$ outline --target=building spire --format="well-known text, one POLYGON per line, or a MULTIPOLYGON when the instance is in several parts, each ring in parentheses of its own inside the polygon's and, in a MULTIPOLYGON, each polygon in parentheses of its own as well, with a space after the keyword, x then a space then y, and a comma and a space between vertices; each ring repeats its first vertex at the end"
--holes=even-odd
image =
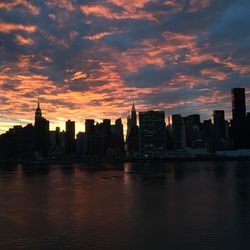
POLYGON ((137 119, 135 105, 134 100, 133 103, 131 113, 131 128, 136 126, 137 124, 137 119))
POLYGON ((37 107, 35 113, 35 123, 39 121, 40 119, 41 121, 42 115, 42 114, 40 106, 39 97, 38 98, 37 103, 37 107))
POLYGON ((133 99, 132 112, 136 112, 134 100, 133 99))

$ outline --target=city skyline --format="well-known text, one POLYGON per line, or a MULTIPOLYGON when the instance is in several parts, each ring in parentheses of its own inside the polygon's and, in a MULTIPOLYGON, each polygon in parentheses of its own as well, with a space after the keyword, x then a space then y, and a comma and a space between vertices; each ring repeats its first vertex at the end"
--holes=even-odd
MULTIPOLYGON (((152 111, 154 109, 144 110, 138 110, 137 106, 134 100, 133 100, 126 114, 126 117, 116 117, 112 118, 108 117, 99 118, 95 119, 90 116, 86 116, 89 118, 82 118, 82 122, 76 122, 79 120, 73 117, 69 118, 66 120, 62 120, 60 124, 56 123, 55 124, 53 120, 49 120, 49 129, 51 130, 55 130, 59 127, 62 131, 66 131, 66 125, 67 121, 71 121, 72 120, 75 124, 75 135, 79 132, 85 132, 85 128, 84 125, 85 121, 89 119, 94 119, 94 120, 96 124, 97 123, 101 123, 104 119, 109 119, 114 122, 116 119, 121 118, 124 126, 124 131, 126 135, 127 131, 127 119, 130 114, 131 110, 136 113, 135 114, 136 116, 135 120, 139 118, 139 113, 142 112, 152 111), (135 105, 136 107, 136 112, 135 109, 135 105)), ((229 111, 224 110, 221 106, 216 109, 210 111, 210 115, 207 117, 203 117, 203 115, 195 111, 194 109, 192 113, 183 114, 180 109, 179 113, 168 114, 163 110, 155 109, 155 111, 163 111, 165 114, 165 123, 168 124, 168 116, 175 115, 188 116, 196 114, 200 115, 202 121, 208 120, 212 118, 214 110, 215 111, 220 111, 220 110, 224 111, 225 115, 225 120, 230 121, 233 117, 232 111, 232 107, 231 106, 229 111)), ((35 124, 37 114, 37 112, 39 117, 43 117, 42 116, 41 106, 42 104, 38 97, 36 103, 37 106, 34 109, 32 115, 32 119, 26 118, 26 122, 20 123, 19 124, 15 123, 9 127, 6 127, 6 130, 2 130, 0 126, 0 134, 4 133, 13 126, 18 125, 24 126, 28 124, 35 124)), ((245 91, 246 93, 245 100, 246 110, 244 111, 248 112, 248 108, 247 101, 248 100, 247 91, 245 91)), ((43 113, 45 118, 50 117, 50 114, 43 110, 43 113)), ((230 107, 232 104, 230 99, 230 101, 230 107)), ((231 94, 230 92, 230 96, 231 98, 231 94)))
POLYGON ((250 152, 250 114, 246 108, 246 101, 245 88, 232 88, 231 93, 232 118, 229 122, 225 118, 225 111, 221 109, 212 111, 211 119, 201 121, 200 114, 193 114, 186 116, 179 114, 171 114, 166 116, 164 111, 149 110, 137 113, 135 103, 132 104, 130 113, 127 118, 127 128, 124 132, 124 127, 121 118, 116 119, 114 123, 109 119, 103 119, 102 122, 97 122, 93 119, 85 119, 85 132, 76 132, 76 125, 74 120, 66 120, 65 125, 66 129, 62 131, 59 126, 54 130, 50 130, 50 122, 44 116, 38 100, 37 107, 34 114, 34 124, 28 124, 23 127, 19 125, 12 127, 5 133, 0 136, 0 159, 59 159, 63 157, 74 159, 74 157, 117 157, 121 158, 126 157, 169 157, 170 154, 183 157, 186 156, 205 156, 220 154, 232 154, 229 150, 249 150, 243 152, 250 152))

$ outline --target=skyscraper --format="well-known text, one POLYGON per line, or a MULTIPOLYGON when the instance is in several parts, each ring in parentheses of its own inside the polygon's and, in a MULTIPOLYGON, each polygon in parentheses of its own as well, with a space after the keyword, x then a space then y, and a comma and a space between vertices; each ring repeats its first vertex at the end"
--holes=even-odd
POLYGON ((140 112, 139 115, 139 135, 140 149, 140 153, 144 155, 146 154, 151 155, 157 155, 162 153, 165 148, 165 132, 166 128, 165 123, 165 115, 163 111, 148 111, 146 112, 140 112))
POLYGON ((139 128, 137 125, 137 117, 136 110, 134 102, 133 103, 130 116, 128 116, 127 121, 127 132, 126 141, 128 153, 132 156, 135 154, 137 154, 139 151, 139 128))
POLYGON ((70 120, 69 119, 66 123, 66 131, 65 146, 66 152, 67 154, 71 154, 74 153, 75 149, 75 122, 70 120))
POLYGON ((187 147, 196 148, 202 147, 203 145, 201 132, 201 128, 200 115, 198 114, 193 114, 184 118, 185 128, 186 126, 186 131, 187 147))
POLYGON ((246 108, 245 93, 245 89, 243 88, 234 88, 231 90, 232 100, 232 135, 234 148, 237 149, 245 148, 246 146, 246 136, 247 132, 246 125, 246 108))
POLYGON ((111 125, 111 136, 109 148, 109 155, 118 156, 124 155, 125 150, 124 149, 124 141, 123 128, 122 119, 120 118, 115 120, 115 124, 113 125, 111 125))
POLYGON ((217 137, 225 138, 225 114, 224 110, 214 110, 212 116, 211 122, 212 120, 213 129, 214 133, 213 134, 217 137))
POLYGON ((137 118, 135 106, 134 101, 133 103, 131 113, 131 124, 130 125, 132 129, 134 127, 137 126, 137 118))
POLYGON ((168 116, 167 137, 167 147, 170 149, 180 149, 185 148, 186 144, 185 128, 184 124, 183 119, 180 114, 174 114, 170 116, 168 116))
POLYGON ((94 119, 86 119, 85 122, 85 129, 87 145, 86 154, 89 155, 93 155, 95 150, 94 146, 95 136, 95 123, 94 119))
POLYGON ((214 110, 212 116, 211 115, 212 129, 212 141, 211 150, 212 152, 220 150, 225 150, 227 145, 226 144, 226 131, 225 114, 224 110, 214 110))
POLYGON ((245 89, 243 88, 234 88, 231 90, 232 100, 232 116, 233 120, 237 121, 241 121, 245 120, 246 114, 246 108, 245 93, 245 89))
POLYGON ((247 115, 247 147, 250 148, 250 112, 248 112, 247 115))
POLYGON ((95 121, 92 119, 86 119, 85 122, 85 130, 86 134, 92 134, 94 131, 94 125, 95 121))
POLYGON ((39 121, 40 119, 41 121, 42 115, 42 114, 39 101, 37 103, 37 107, 35 113, 35 123, 39 121))
POLYGON ((49 121, 42 117, 42 112, 40 107, 40 103, 38 101, 37 107, 35 113, 35 150, 38 154, 42 156, 46 156, 48 155, 49 145, 49 121))

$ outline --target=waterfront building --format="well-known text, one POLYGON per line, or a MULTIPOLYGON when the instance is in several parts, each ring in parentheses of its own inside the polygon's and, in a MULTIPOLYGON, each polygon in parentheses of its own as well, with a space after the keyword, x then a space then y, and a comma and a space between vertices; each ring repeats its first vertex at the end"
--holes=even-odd
POLYGON ((211 115, 212 129, 212 151, 215 152, 219 150, 224 150, 227 148, 226 133, 225 114, 224 110, 214 110, 212 116, 211 115))
POLYGON ((38 157, 45 157, 48 155, 49 147, 49 121, 42 116, 42 112, 40 107, 40 103, 38 101, 37 106, 35 113, 35 126, 34 124, 35 132, 35 150, 38 157))
POLYGON ((166 148, 165 144, 166 140, 166 135, 165 130, 166 132, 165 119, 165 115, 163 111, 148 111, 146 112, 140 112, 139 115, 139 127, 140 127, 139 131, 140 153, 143 155, 155 155, 162 154, 166 148))
POLYGON ((167 124, 168 122, 167 129, 167 148, 170 149, 174 150, 183 149, 186 147, 186 135, 185 126, 183 120, 183 119, 180 114, 174 114, 167 117, 167 124))
POLYGON ((65 146, 66 154, 68 154, 69 155, 74 153, 75 151, 75 123, 74 121, 68 120, 66 123, 65 146))
POLYGON ((133 103, 130 115, 127 119, 127 131, 126 142, 128 154, 131 156, 133 156, 139 153, 139 128, 137 124, 137 117, 136 110, 134 102, 133 103))
POLYGON ((187 147, 194 148, 200 148, 204 147, 204 141, 203 141, 201 128, 200 115, 198 114, 193 114, 184 118, 184 122, 186 130, 186 137, 187 147))
POLYGON ((234 149, 239 149, 246 148, 247 144, 247 140, 246 137, 247 133, 246 124, 246 108, 245 93, 245 89, 243 88, 234 88, 231 90, 232 104, 232 137, 233 141, 234 149))

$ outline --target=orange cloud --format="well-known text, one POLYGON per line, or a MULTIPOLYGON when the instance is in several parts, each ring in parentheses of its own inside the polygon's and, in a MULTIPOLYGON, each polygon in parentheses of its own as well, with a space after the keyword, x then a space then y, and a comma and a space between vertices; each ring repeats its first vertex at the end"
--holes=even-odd
POLYGON ((20 45, 25 45, 23 46, 32 45, 34 44, 34 41, 30 38, 25 37, 20 35, 16 35, 16 42, 20 45))
POLYGON ((72 81, 82 79, 86 79, 88 76, 88 74, 83 72, 77 72, 69 79, 72 81))
POLYGON ((58 38, 55 36, 51 34, 44 32, 42 33, 44 33, 44 37, 51 43, 56 44, 64 48, 69 48, 69 45, 67 40, 66 39, 62 39, 58 38))
POLYGON ((147 3, 151 2, 155 2, 157 1, 147 0, 138 0, 134 1, 120 0, 109 0, 107 1, 115 5, 123 8, 127 10, 128 11, 134 11, 136 9, 143 8, 147 3))
POLYGON ((201 71, 201 75, 207 77, 220 81, 221 81, 225 80, 229 78, 229 75, 227 73, 223 72, 218 69, 214 69, 206 68, 207 69, 202 69, 201 71))
POLYGON ((75 8, 71 0, 46 0, 45 3, 48 7, 53 8, 59 8, 67 10, 71 12, 75 10, 75 8))
POLYGON ((142 42, 140 48, 131 48, 124 52, 121 52, 112 48, 103 47, 101 51, 106 50, 109 54, 113 61, 115 61, 115 64, 129 72, 135 72, 147 65, 154 65, 160 68, 166 67, 166 61, 169 61, 172 65, 179 61, 179 57, 181 56, 180 49, 195 50, 196 44, 196 36, 188 35, 177 33, 166 32, 162 34, 162 39, 147 39, 142 42))
POLYGON ((102 16, 111 19, 116 19, 120 18, 109 9, 103 6, 99 5, 82 5, 81 7, 81 11, 86 15, 91 15, 102 16))
POLYGON ((137 11, 123 11, 120 13, 116 12, 112 12, 112 10, 108 8, 101 5, 81 5, 81 7, 80 8, 83 14, 89 16, 89 15, 93 15, 106 18, 109 19, 115 19, 119 20, 126 19, 147 19, 156 22, 158 21, 154 16, 152 13, 141 10, 137 11))
POLYGON ((28 1, 24 0, 9 0, 9 2, 0 2, 0 9, 5 9, 9 11, 13 9, 14 8, 19 9, 18 6, 23 6, 34 15, 38 15, 40 12, 40 8, 34 5, 28 1))
POLYGON ((173 78, 169 84, 171 87, 182 86, 182 87, 185 86, 189 88, 194 88, 196 86, 200 85, 204 85, 210 82, 208 81, 210 80, 199 77, 195 77, 195 76, 182 73, 179 73, 175 76, 174 80, 173 78))
POLYGON ((86 36, 83 37, 84 39, 93 41, 102 39, 104 37, 113 33, 114 32, 102 32, 94 35, 86 36))
POLYGON ((9 23, 1 21, 0 22, 0 32, 5 33, 10 33, 12 31, 17 30, 21 30, 25 31, 29 33, 32 33, 36 31, 37 27, 34 25, 27 25, 19 24, 9 23))

